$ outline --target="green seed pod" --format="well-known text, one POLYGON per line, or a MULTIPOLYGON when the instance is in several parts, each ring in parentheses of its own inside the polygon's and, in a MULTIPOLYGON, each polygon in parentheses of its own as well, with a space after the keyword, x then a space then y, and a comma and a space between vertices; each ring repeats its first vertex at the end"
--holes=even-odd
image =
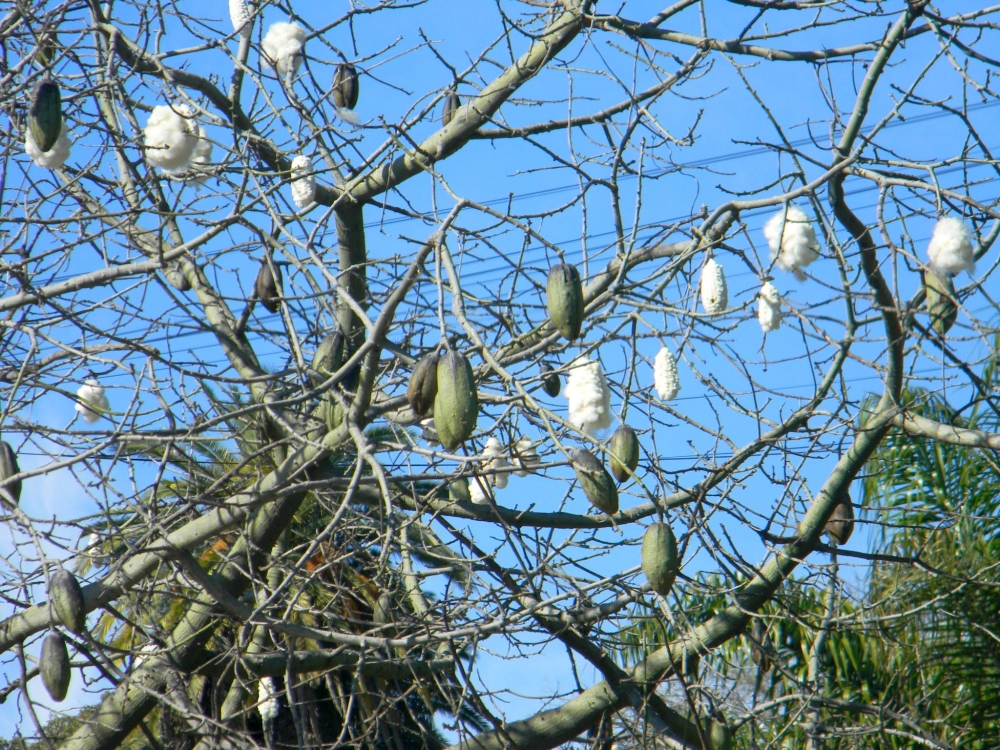
POLYGON ((435 351, 422 357, 414 366, 407 390, 407 398, 413 412, 419 416, 424 416, 434 403, 437 392, 437 373, 439 357, 435 351))
POLYGON ((336 69, 332 87, 332 95, 334 103, 338 108, 343 109, 353 110, 357 104, 359 97, 359 80, 356 67, 349 63, 339 63, 336 69))
POLYGON ((39 43, 35 59, 40 66, 46 67, 50 65, 55 58, 56 50, 56 42, 54 36, 43 36, 39 43))
POLYGON ((752 638, 751 647, 751 656, 754 663, 760 665, 761 671, 765 673, 769 671, 772 665, 771 659, 766 652, 764 646, 766 637, 767 629, 763 620, 759 618, 755 618, 752 625, 751 634, 752 638))
POLYGON ((844 499, 836 506, 824 529, 825 533, 829 536, 831 542, 840 545, 846 544, 852 535, 854 526, 854 515, 853 506, 850 495, 845 495, 844 499))
POLYGON ((725 719, 720 713, 718 718, 712 718, 709 724, 707 733, 711 750, 731 750, 733 744, 732 739, 732 732, 725 719))
POLYGON ((345 411, 338 399, 336 399, 332 393, 327 393, 323 406, 323 414, 328 430, 333 431, 342 425, 346 416, 345 411))
POLYGON ((639 442, 635 431, 627 425, 622 424, 612 436, 609 443, 611 472, 619 482, 627 481, 638 466, 639 456, 639 442))
POLYGON ((575 266, 560 263, 551 269, 547 282, 547 304, 552 324, 567 340, 572 341, 579 337, 584 319, 584 303, 582 283, 579 273, 575 266))
POLYGON ((541 364, 542 382, 543 389, 547 395, 553 398, 557 397, 561 391, 561 380, 559 376, 552 365, 546 362, 541 364))
POLYGON ((29 112, 29 126, 33 139, 41 151, 46 152, 50 151, 56 143, 62 130, 61 96, 59 87, 54 80, 47 78, 38 83, 34 91, 29 112))
POLYGON ((86 616, 83 592, 75 576, 67 570, 61 568, 51 576, 49 587, 49 599, 56 614, 64 626, 69 630, 76 633, 83 633, 86 624, 85 620, 86 616))
POLYGON ((383 592, 378 598, 373 609, 373 622, 377 625, 385 625, 393 622, 392 614, 393 604, 392 598, 389 593, 383 592))
MULTIPOLYGON (((14 476, 20 472, 16 454, 12 447, 4 441, 0 441, 0 481, 8 479, 14 476)), ((21 495, 22 485, 21 479, 5 486, 6 491, 13 500, 14 504, 18 504, 21 495)))
POLYGON ((572 455, 573 468, 588 500, 599 510, 609 515, 615 515, 619 509, 619 503, 618 492, 613 479, 596 456, 588 450, 582 449, 575 449, 572 455))
POLYGON ((282 275, 279 267, 275 265, 273 275, 269 263, 265 260, 261 265, 255 281, 255 293, 260 302, 269 312, 274 313, 278 311, 282 287, 282 275))
POLYGON ((314 372, 310 374, 310 380, 316 388, 341 368, 343 363, 344 345, 345 337, 339 328, 324 337, 317 348, 312 361, 311 368, 314 372))
POLYGON ((440 357, 437 367, 437 392, 434 402, 434 424, 441 443, 446 450, 453 451, 473 434, 478 415, 478 395, 471 365, 465 356, 458 352, 450 351, 440 357))
POLYGON ((449 484, 449 496, 452 502, 471 502, 471 495, 469 481, 467 477, 460 477, 449 484))
POLYGON ((679 558, 676 540, 669 525, 661 522, 652 524, 644 534, 642 546, 642 569, 653 590, 663 596, 667 595, 671 590, 679 570, 679 558))
POLYGON ((44 640, 39 661, 39 671, 45 688, 54 701, 61 702, 66 698, 71 677, 70 663, 67 645, 63 636, 58 633, 53 632, 44 640))
POLYGON ((932 328, 943 337, 957 321, 958 308, 953 280, 949 278, 946 279, 929 270, 924 273, 924 280, 926 296, 926 304, 932 328))
POLYGON ((461 105, 461 99, 454 91, 450 91, 446 96, 443 103, 441 119, 444 126, 448 126, 454 118, 455 114, 461 105))
POLYGON ((191 285, 186 276, 177 264, 168 266, 164 270, 164 275, 168 282, 178 291, 185 292, 191 290, 191 285))

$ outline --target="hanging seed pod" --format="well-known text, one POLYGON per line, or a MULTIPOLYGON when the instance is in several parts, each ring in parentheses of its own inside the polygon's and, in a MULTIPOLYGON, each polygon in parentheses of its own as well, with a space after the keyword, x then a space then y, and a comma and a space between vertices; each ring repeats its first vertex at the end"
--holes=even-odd
POLYGON ((824 530, 829 537, 831 542, 840 545, 846 544, 852 535, 854 526, 854 511, 850 495, 845 495, 844 499, 836 506, 833 513, 827 523, 824 530))
POLYGON ((725 311, 728 305, 728 289, 722 265, 710 257, 703 266, 699 284, 702 304, 706 312, 710 314, 718 314, 725 311))
POLYGON ((424 416, 434 403, 438 388, 437 381, 437 373, 439 357, 435 351, 422 357, 414 366, 407 389, 407 399, 414 413, 419 416, 424 416))
POLYGON ((618 482, 626 482, 638 466, 639 454, 639 442, 635 431, 627 425, 622 424, 612 436, 609 443, 611 472, 618 482))
POLYGON ((54 701, 61 702, 66 698, 71 677, 70 663, 67 645, 63 636, 58 633, 53 632, 44 640, 39 661, 39 671, 45 688, 54 701))
POLYGON ((164 270, 164 275, 168 282, 176 289, 182 292, 186 292, 191 289, 191 285, 186 276, 177 264, 168 266, 164 270))
POLYGON ((765 673, 769 671, 772 665, 771 659, 766 652, 764 645, 767 631, 766 626, 763 620, 759 618, 755 618, 752 625, 751 634, 752 638, 751 647, 751 657, 754 663, 760 666, 761 672, 765 673))
POLYGON ((272 313, 276 313, 279 308, 282 286, 282 275, 279 267, 275 264, 273 275, 269 263, 265 260, 261 265, 255 281, 255 294, 265 309, 272 313))
POLYGON ((340 109, 353 110, 358 103, 359 95, 359 78, 355 66, 349 63, 339 63, 336 69, 332 87, 332 95, 335 106, 340 109))
POLYGON ((543 389, 547 395, 553 398, 557 397, 561 390, 561 380, 554 367, 550 364, 546 362, 541 364, 542 382, 543 389))
POLYGON ((926 296, 926 304, 932 328, 940 335, 944 336, 956 322, 958 311, 956 300, 954 284, 951 278, 944 278, 929 270, 924 273, 924 281, 926 296))
POLYGON ((615 515, 619 509, 618 491, 613 480, 601 462, 590 451, 583 449, 574 449, 572 456, 572 462, 575 473, 586 496, 593 506, 608 515, 615 515))
MULTIPOLYGON (((14 476, 20 472, 16 454, 12 447, 6 441, 0 441, 0 481, 8 479, 14 476)), ((21 479, 7 485, 5 489, 12 499, 14 504, 18 504, 21 495, 22 485, 21 479)))
POLYGON ((459 352, 449 351, 439 358, 437 369, 437 392, 434 402, 434 424, 443 448, 453 451, 473 434, 478 415, 478 397, 472 368, 467 358, 459 352))
POLYGON ((452 502, 471 502, 471 496, 469 479, 465 477, 461 477, 451 482, 449 486, 449 496, 452 502))
POLYGON ((461 100, 458 94, 453 91, 449 91, 444 100, 442 109, 441 120, 444 126, 449 125, 454 118, 456 112, 461 106, 461 100))
POLYGON ((667 595, 672 587, 679 569, 679 560, 676 540, 669 525, 661 522, 652 524, 644 534, 641 554, 643 571, 653 590, 663 596, 667 595))
POLYGON ((49 599, 56 614, 63 625, 69 630, 76 633, 82 633, 86 625, 86 613, 83 592, 76 578, 70 571, 61 568, 52 575, 49 585, 49 599))
POLYGON ((717 717, 713 717, 709 724, 707 733, 711 750, 731 750, 733 744, 731 730, 723 715, 720 712, 717 717))
POLYGON ((547 304, 552 324, 567 340, 572 341, 579 337, 584 319, 584 303, 582 283, 579 273, 575 266, 564 264, 558 264, 551 269, 547 282, 547 304))
POLYGON ((339 328, 322 339, 312 359, 310 379, 314 387, 318 387, 339 369, 343 365, 344 335, 339 328))
POLYGON ((54 80, 48 78, 39 82, 35 87, 29 112, 29 127, 36 144, 42 152, 50 152, 55 145, 62 130, 61 96, 59 87, 54 80))
POLYGON ((35 58, 36 62, 41 66, 45 67, 50 66, 54 59, 57 49, 55 40, 54 36, 45 36, 40 40, 35 58))
POLYGON ((373 609, 373 622, 377 625, 386 625, 393 622, 392 613, 393 603, 392 598, 389 593, 383 592, 378 598, 373 609))

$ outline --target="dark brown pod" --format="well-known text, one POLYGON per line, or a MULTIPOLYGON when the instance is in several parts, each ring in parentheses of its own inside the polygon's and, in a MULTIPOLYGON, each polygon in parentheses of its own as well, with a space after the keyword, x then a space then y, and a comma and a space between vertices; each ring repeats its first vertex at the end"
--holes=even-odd
POLYGON ((278 311, 282 285, 282 275, 279 267, 275 264, 273 275, 269 262, 263 261, 255 281, 255 293, 260 302, 269 312, 274 313, 278 311))
POLYGON ((542 379, 542 385, 543 389, 547 395, 553 398, 557 397, 561 391, 561 380, 554 367, 548 363, 542 363, 541 367, 542 379))
POLYGON ((64 626, 69 630, 76 633, 84 632, 86 613, 83 592, 75 576, 67 570, 61 568, 51 576, 49 587, 49 599, 56 614, 64 626))
POLYGON ((846 544, 852 535, 854 526, 854 514, 852 501, 849 495, 845 495, 844 499, 836 506, 824 529, 829 537, 831 542, 840 545, 846 544))
POLYGON ((453 91, 449 91, 444 100, 441 118, 443 125, 448 126, 454 118, 456 112, 461 106, 461 100, 458 94, 453 91))
POLYGON ((425 416, 433 404, 437 394, 437 372, 439 356, 435 351, 421 358, 415 365, 407 389, 407 398, 412 410, 419 416, 425 416))
POLYGON ((341 109, 353 110, 357 104, 359 97, 359 79, 356 67, 349 63, 339 63, 334 76, 332 93, 334 104, 341 109))
MULTIPOLYGON (((12 447, 4 441, 0 441, 0 480, 5 480, 16 475, 20 472, 16 454, 12 447)), ((22 487, 22 483, 20 479, 6 486, 6 490, 13 500, 15 504, 19 503, 22 487)))
POLYGON ((41 151, 48 152, 53 148, 59 137, 62 127, 61 96, 58 84, 53 79, 44 79, 37 84, 34 91, 29 112, 29 126, 33 139, 41 151))

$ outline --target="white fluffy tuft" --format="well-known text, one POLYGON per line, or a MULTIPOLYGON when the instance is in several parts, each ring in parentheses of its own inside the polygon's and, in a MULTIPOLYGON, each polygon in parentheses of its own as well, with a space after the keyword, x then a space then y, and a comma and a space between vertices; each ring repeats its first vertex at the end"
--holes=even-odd
POLYGON ((611 426, 612 418, 610 403, 610 392, 600 363, 581 356, 571 364, 564 394, 568 400, 569 422, 587 432, 593 432, 605 430, 611 426))
MULTIPOLYGON (((482 469, 486 471, 497 471, 509 468, 510 464, 504 454, 504 450, 502 445, 498 439, 494 437, 490 437, 487 442, 482 455, 483 461, 482 469)), ((490 474, 489 480, 492 485, 498 489, 505 489, 509 480, 509 473, 505 473, 490 474)))
POLYGON ((36 166, 52 169, 57 169, 63 166, 70 154, 72 142, 67 133, 64 125, 56 142, 50 150, 46 152, 41 151, 32 134, 30 128, 26 129, 25 140, 25 150, 36 166))
POLYGON ((195 151, 200 142, 197 124, 189 118, 185 107, 183 114, 167 105, 159 105, 154 107, 144 131, 145 155, 146 160, 152 167, 157 167, 170 174, 181 173, 189 167, 195 151))
POLYGON ((474 476, 469 478, 469 483, 470 499, 471 503, 479 505, 488 505, 490 497, 492 497, 493 493, 489 480, 485 477, 478 477, 474 476))
POLYGON ((276 22, 270 26, 262 42, 262 48, 266 56, 265 62, 269 67, 273 67, 281 78, 285 78, 288 74, 295 75, 300 67, 302 60, 302 51, 306 36, 306 30, 297 24, 288 22, 276 22))
POLYGON ((529 468, 537 464, 538 456, 534 441, 524 435, 518 439, 515 445, 515 465, 520 467, 515 473, 521 477, 526 477, 530 473, 529 468))
POLYGON ((654 359, 654 386, 661 400, 668 401, 676 398, 681 389, 676 359, 670 351, 664 345, 654 359))
POLYGON ((970 275, 975 273, 974 247, 971 229, 960 218, 946 216, 939 219, 934 229, 928 248, 929 266, 941 277, 954 276, 964 271, 968 271, 970 275))
POLYGON ((774 332, 780 327, 782 318, 780 295, 775 287, 769 282, 765 282, 758 295, 758 319, 764 333, 774 332))
POLYGON ((316 191, 316 184, 312 161, 308 156, 298 155, 293 160, 291 166, 291 191, 293 202, 298 209, 304 209, 313 203, 316 191))
POLYGON ((242 37, 249 38, 252 31, 251 19, 252 13, 250 8, 245 0, 229 0, 229 11, 234 31, 239 33, 242 37))
POLYGON ((771 251, 771 257, 782 270, 794 272, 798 279, 803 280, 805 276, 801 269, 815 261, 819 256, 820 246, 817 240, 815 230, 808 217, 801 209, 793 205, 789 205, 770 218, 763 228, 764 233, 771 251))
POLYGON ((191 172, 188 177, 189 180, 200 184, 205 182, 210 174, 212 164, 213 146, 212 142, 209 140, 207 132, 202 125, 198 124, 197 129, 197 144, 194 149, 191 161, 191 172))
POLYGON ((724 312, 728 306, 728 290, 723 267, 710 257, 703 266, 699 284, 702 304, 706 312, 713 315, 724 312))
POLYGON ((265 723, 270 722, 277 718, 280 710, 275 686, 273 678, 269 677, 263 677, 259 680, 258 699, 258 711, 262 719, 265 723))
POLYGON ((345 122, 355 127, 360 126, 360 119, 357 113, 352 110, 344 108, 336 108, 336 112, 339 118, 345 122))
POLYGON ((87 423, 95 423, 100 419, 101 413, 110 411, 110 404, 104 388, 96 379, 90 378, 77 391, 78 401, 75 406, 76 410, 87 423))

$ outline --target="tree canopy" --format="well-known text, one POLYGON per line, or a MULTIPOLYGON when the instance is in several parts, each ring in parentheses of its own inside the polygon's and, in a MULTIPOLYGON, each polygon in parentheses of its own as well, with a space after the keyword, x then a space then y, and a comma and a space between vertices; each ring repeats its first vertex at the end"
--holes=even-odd
POLYGON ((710 748, 995 747, 998 720, 986 685, 996 671, 996 391, 997 91, 1000 9, 834 0, 681 0, 658 11, 643 2, 390 0, 338 3, 57 1, 11 5, 0 18, 2 334, 0 655, 14 746, 72 750, 308 748, 552 748, 557 746, 710 748))

